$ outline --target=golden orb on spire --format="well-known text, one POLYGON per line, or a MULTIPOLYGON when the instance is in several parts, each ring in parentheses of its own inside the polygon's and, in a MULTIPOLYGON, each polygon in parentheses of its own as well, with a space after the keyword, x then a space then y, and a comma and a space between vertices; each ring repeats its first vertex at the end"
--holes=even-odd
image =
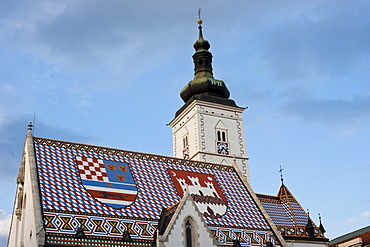
POLYGON ((198 19, 197 22, 200 26, 203 22, 201 19, 198 19))

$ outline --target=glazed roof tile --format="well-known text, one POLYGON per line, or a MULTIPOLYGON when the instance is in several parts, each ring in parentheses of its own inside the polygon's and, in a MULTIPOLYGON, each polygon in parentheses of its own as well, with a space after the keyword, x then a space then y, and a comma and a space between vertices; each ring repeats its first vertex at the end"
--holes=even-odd
MULTIPOLYGON (((306 233, 305 229, 309 219, 309 215, 305 211, 287 187, 283 184, 280 188, 277 196, 261 194, 256 194, 264 208, 280 231, 283 236, 300 237, 309 237, 306 233)), ((319 228, 312 222, 315 229, 315 236, 319 238, 325 239, 324 234, 320 232, 319 228)))
MULTIPOLYGON (((78 227, 83 227, 86 235, 117 237, 121 236, 124 231, 128 230, 133 238, 140 239, 153 239, 154 234, 162 209, 174 206, 181 200, 181 192, 174 182, 180 175, 198 179, 218 194, 218 200, 227 199, 227 209, 224 214, 218 217, 203 215, 206 222, 214 233, 219 226, 228 229, 245 229, 256 230, 260 233, 273 235, 271 228, 235 170, 232 166, 227 166, 146 154, 74 143, 64 142, 34 137, 40 187, 47 234, 75 234, 78 227), (122 178, 122 183, 112 180, 111 175, 115 175, 115 179, 120 179, 119 171, 109 172, 110 165, 114 168, 121 167, 125 172, 122 178), (107 190, 96 191, 102 185, 107 186, 107 190), (136 191, 127 189, 136 186, 136 191), (201 181, 202 175, 208 182, 201 181), (126 182, 130 179, 132 175, 132 183, 126 182), (117 203, 125 203, 125 205, 117 205, 117 203)), ((275 208, 271 203, 271 210, 285 212, 280 205, 275 208)), ((213 198, 213 195, 207 197, 202 195, 203 200, 213 198)), ((283 216, 280 221, 285 221, 283 216)))
POLYGON ((285 185, 282 185, 279 191, 277 196, 266 195, 258 194, 257 195, 265 209, 271 218, 277 226, 296 227, 305 227, 308 221, 308 215, 295 198, 290 192, 285 185))
POLYGON ((370 225, 365 227, 354 231, 343 235, 336 238, 330 241, 329 246, 330 247, 337 247, 338 245, 356 238, 361 238, 363 245, 361 246, 368 246, 366 245, 370 244, 370 225))

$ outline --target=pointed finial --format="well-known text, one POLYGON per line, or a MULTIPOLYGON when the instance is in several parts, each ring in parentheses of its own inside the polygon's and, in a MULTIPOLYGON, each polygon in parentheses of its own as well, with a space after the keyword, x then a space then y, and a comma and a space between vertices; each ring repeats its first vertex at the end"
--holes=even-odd
POLYGON ((318 213, 320 225, 319 224, 319 229, 322 233, 323 235, 326 231, 323 225, 321 220, 321 216, 320 213, 318 213))
POLYGON ((202 12, 201 8, 199 8, 197 14, 198 14, 198 18, 197 22, 199 26, 198 25, 199 33, 199 40, 202 39, 203 39, 202 29, 202 25, 203 21, 201 19, 201 12, 202 12))
POLYGON ((31 131, 33 127, 32 122, 30 122, 30 124, 28 126, 28 130, 30 130, 31 131))
POLYGON ((278 173, 280 173, 280 174, 282 185, 284 185, 283 180, 284 182, 283 175, 283 171, 284 169, 280 166, 282 165, 279 165, 280 169, 279 169, 278 173))
POLYGON ((202 12, 201 8, 199 8, 197 13, 198 15, 198 24, 201 24, 202 23, 201 16, 201 12, 202 12))
POLYGON ((308 220, 306 226, 305 225, 306 230, 306 234, 311 238, 315 237, 315 229, 313 224, 310 218, 309 214, 309 210, 307 208, 308 220))

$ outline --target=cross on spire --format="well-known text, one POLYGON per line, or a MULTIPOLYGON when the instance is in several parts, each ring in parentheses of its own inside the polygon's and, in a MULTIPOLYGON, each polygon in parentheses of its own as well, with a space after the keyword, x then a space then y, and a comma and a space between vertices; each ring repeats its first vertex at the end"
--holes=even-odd
POLYGON ((33 126, 32 122, 30 122, 30 124, 28 126, 28 130, 32 130, 33 126))
POLYGON ((199 19, 201 19, 201 13, 202 11, 200 7, 197 12, 198 18, 199 19))
POLYGON ((282 165, 279 165, 280 169, 279 169, 278 173, 280 173, 281 181, 283 185, 283 179, 284 181, 283 176, 283 171, 284 169, 280 166, 282 165))

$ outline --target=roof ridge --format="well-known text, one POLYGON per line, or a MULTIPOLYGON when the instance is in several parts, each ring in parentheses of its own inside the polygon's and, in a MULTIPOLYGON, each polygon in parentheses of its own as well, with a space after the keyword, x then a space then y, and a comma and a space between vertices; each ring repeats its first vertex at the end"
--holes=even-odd
POLYGON ((352 232, 347 233, 336 238, 330 241, 330 245, 336 244, 349 240, 349 238, 353 238, 366 233, 370 231, 370 225, 359 229, 352 232), (347 238, 348 236, 348 240, 347 238))
POLYGON ((85 151, 121 156, 146 160, 151 160, 161 162, 168 162, 178 164, 186 165, 197 166, 219 170, 231 171, 235 168, 231 165, 219 164, 215 163, 184 159, 169 156, 159 155, 141 152, 127 150, 115 148, 106 147, 95 145, 72 142, 58 140, 39 137, 33 137, 35 143, 37 144, 50 146, 61 147, 65 147, 78 150, 85 151))

